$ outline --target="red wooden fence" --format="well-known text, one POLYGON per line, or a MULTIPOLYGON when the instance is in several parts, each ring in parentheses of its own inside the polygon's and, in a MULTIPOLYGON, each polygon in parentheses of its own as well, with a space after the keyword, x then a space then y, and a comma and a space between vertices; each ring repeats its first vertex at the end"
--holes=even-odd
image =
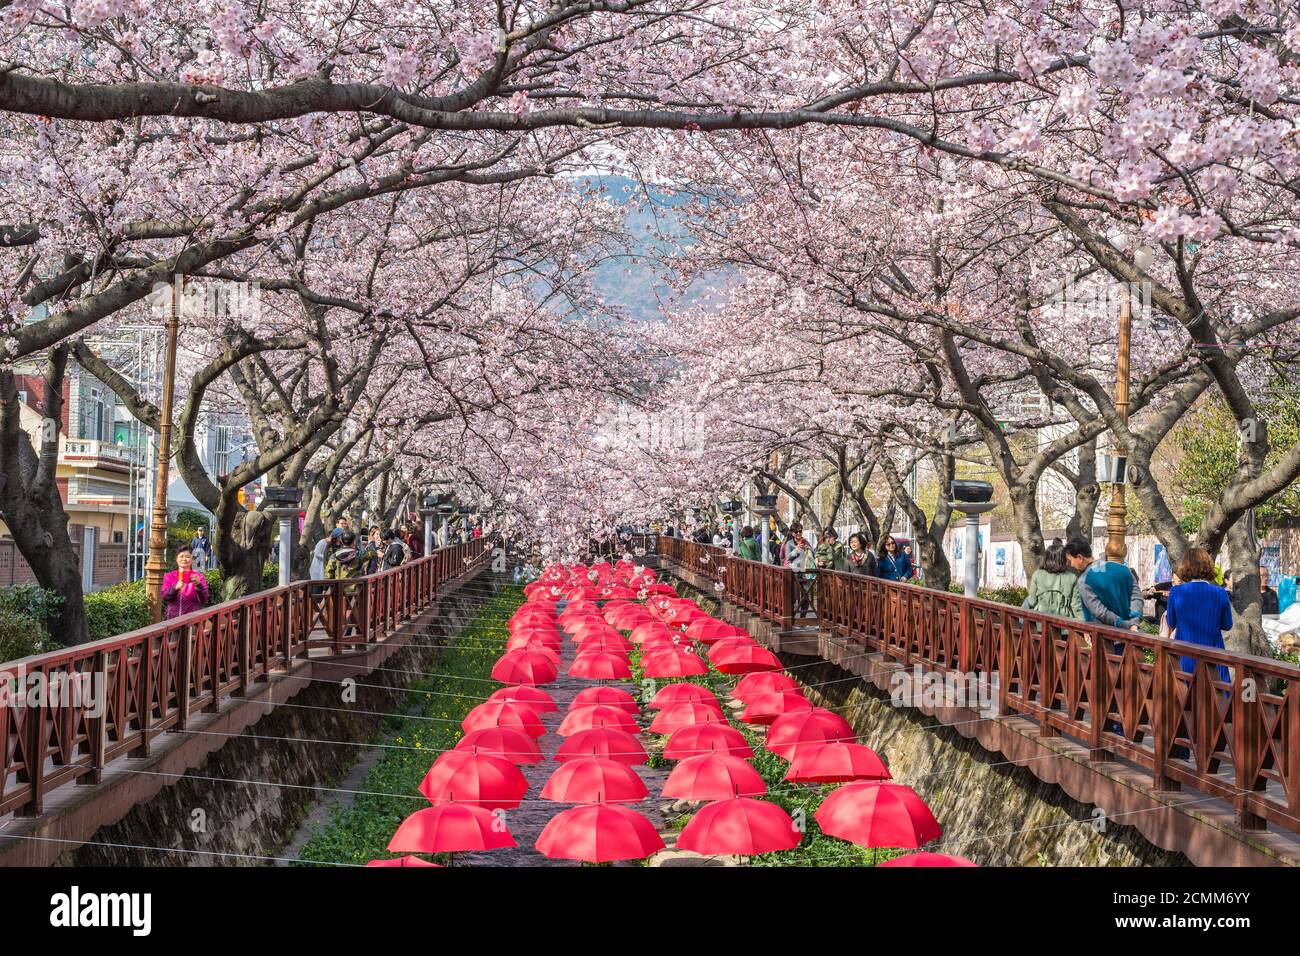
MULTIPOLYGON (((823 570, 817 576, 816 607, 819 626, 908 667, 920 664, 926 672, 959 674, 966 682, 982 676, 996 687, 998 714, 1030 716, 1047 736, 1065 735, 1087 744, 1092 759, 1125 759, 1149 771, 1156 790, 1177 790, 1182 784, 1231 803, 1243 828, 1260 830, 1267 822, 1300 833, 1300 701, 1288 692, 1300 683, 1300 668, 1275 660, 1164 640, 1156 636, 1041 614, 1019 608, 898 582, 823 570), (1194 659, 1191 673, 1180 670, 1180 656, 1194 659), (1228 667, 1229 681, 1220 680, 1219 665, 1228 667)), ((723 549, 662 535, 654 548, 658 554, 725 585, 718 594, 785 628, 791 625, 796 583, 791 570, 730 557, 723 549)))
POLYGON ((41 813, 44 794, 72 782, 94 784, 109 761, 124 755, 147 757, 153 739, 164 730, 185 728, 192 713, 217 710, 224 696, 242 696, 252 683, 269 680, 270 672, 287 670, 299 660, 349 654, 377 642, 430 606, 441 583, 460 577, 482 564, 486 553, 482 538, 448 547, 394 569, 352 580, 296 582, 218 605, 116 637, 0 664, 0 692, 9 698, 0 702, 0 815, 13 811, 27 816, 41 813), (31 687, 62 688, 62 699, 22 693, 23 703, 16 703, 19 693, 31 687), (103 707, 91 695, 92 682, 103 682, 103 707), (78 681, 85 692, 79 697, 71 692, 78 681))

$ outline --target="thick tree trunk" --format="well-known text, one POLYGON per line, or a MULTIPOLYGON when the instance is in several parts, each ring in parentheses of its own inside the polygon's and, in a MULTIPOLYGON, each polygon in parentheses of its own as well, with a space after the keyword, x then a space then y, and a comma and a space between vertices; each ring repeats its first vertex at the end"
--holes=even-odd
POLYGON ((1238 519, 1227 531, 1227 541, 1232 579, 1233 627, 1225 638, 1225 646, 1231 650, 1268 657, 1274 656, 1262 626, 1262 600, 1259 577, 1259 547, 1257 537, 1251 532, 1248 515, 1238 519))
POLYGON ((228 600, 261 591, 263 568, 268 555, 275 522, 264 512, 247 510, 236 501, 224 497, 217 510, 213 538, 214 551, 225 575, 226 594, 214 596, 214 600, 228 600))
POLYGON ((61 606, 49 623, 52 637, 64 646, 88 642, 89 638, 81 581, 80 562, 68 536, 68 518, 54 477, 57 459, 60 398, 67 351, 56 351, 46 378, 45 413, 47 417, 42 432, 40 456, 20 424, 20 405, 11 369, 0 370, 0 474, 6 479, 0 493, 0 513, 18 549, 32 569, 40 586, 60 594, 61 606))
POLYGON ((1033 575, 1041 566, 1045 551, 1041 522, 1037 507, 1036 482, 1029 484, 1023 483, 1011 486, 1009 493, 1010 503, 1012 507, 1014 529, 1021 548, 1022 562, 1027 580, 1031 579, 1033 575))
POLYGON ((20 503, 7 499, 0 510, 18 549, 32 569, 39 585, 58 594, 62 599, 60 607, 49 623, 51 635, 57 642, 66 646, 84 643, 90 639, 84 604, 80 562, 68 535, 68 519, 57 491, 39 500, 28 497, 20 503))

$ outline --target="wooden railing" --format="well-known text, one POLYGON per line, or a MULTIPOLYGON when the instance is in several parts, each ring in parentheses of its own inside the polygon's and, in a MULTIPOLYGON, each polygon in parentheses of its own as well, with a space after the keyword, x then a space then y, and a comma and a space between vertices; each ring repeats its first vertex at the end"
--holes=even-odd
POLYGON ((67 783, 97 784, 105 765, 120 756, 145 757, 159 732, 185 728, 193 713, 218 711, 223 697, 245 695, 252 684, 269 680, 271 672, 288 670, 301 660, 350 654, 382 640, 433 602, 441 584, 475 570, 487 556, 482 540, 447 547, 397 568, 356 579, 295 582, 111 638, 1 664, 0 667, 0 813, 40 814, 46 794, 67 783))
MULTIPOLYGON (((1155 790, 1178 790, 1184 785, 1232 804, 1243 829, 1262 829, 1269 823, 1300 833, 1300 698, 1289 693, 1300 686, 1300 667, 1276 660, 1160 639, 1156 636, 1037 613, 1019 608, 894 581, 823 570, 818 572, 815 609, 821 627, 908 667, 919 664, 927 673, 959 675, 966 684, 983 679, 996 696, 996 716, 1021 715, 1036 721, 1043 736, 1066 736, 1085 744, 1092 760, 1123 759, 1148 770, 1155 790), (1183 656, 1193 661, 1191 673, 1180 669, 1183 656), (1222 681, 1219 666, 1227 667, 1228 679, 1222 681)), ((790 570, 724 557, 726 598, 788 628, 794 583, 790 570)), ((720 550, 679 539, 659 538, 658 554, 705 575, 710 564, 718 564, 720 550)))

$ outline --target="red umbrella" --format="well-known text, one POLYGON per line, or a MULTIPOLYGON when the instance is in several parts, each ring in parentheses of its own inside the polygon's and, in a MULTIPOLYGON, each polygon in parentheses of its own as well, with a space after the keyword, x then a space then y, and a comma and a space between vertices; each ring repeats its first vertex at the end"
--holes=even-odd
POLYGON ((876 865, 882 867, 979 867, 976 863, 966 858, 958 856, 923 851, 907 854, 876 865))
MULTIPOLYGON (((710 655, 710 659, 719 672, 729 674, 739 674, 771 670, 780 670, 783 666, 780 661, 771 651, 759 646, 751 647, 735 647, 717 656, 710 655)), ((715 649, 721 645, 714 645, 715 649)))
POLYGON ((681 645, 671 638, 663 635, 651 635, 640 645, 643 656, 665 653, 681 653, 681 645))
POLYGON ((892 783, 865 782, 845 784, 827 795, 814 815, 823 833, 867 847, 916 848, 942 835, 942 830, 924 801, 909 787, 892 783))
POLYGON ((509 728, 491 727, 473 731, 465 735, 455 746, 454 750, 493 754, 504 758, 516 764, 532 764, 542 762, 542 754, 535 741, 526 734, 509 728))
POLYGON ((494 692, 488 699, 515 700, 532 707, 536 713, 540 714, 558 711, 558 707, 551 696, 539 688, 523 685, 518 685, 502 688, 494 692))
POLYGON ((785 714, 812 710, 813 706, 798 689, 776 693, 756 695, 752 697, 740 717, 741 721, 757 724, 770 724, 777 718, 785 714))
POLYGON ((726 638, 714 643, 708 648, 707 655, 710 661, 716 662, 720 658, 737 649, 761 647, 752 637, 746 636, 726 638))
POLYGON ((462 721, 462 727, 466 732, 492 727, 505 727, 518 730, 534 738, 539 738, 545 734, 545 728, 534 710, 527 703, 502 700, 489 700, 473 708, 462 721))
POLYGON ((738 796, 757 796, 766 793, 766 784, 755 768, 742 758, 725 754, 710 753, 685 758, 676 764, 662 790, 662 796, 691 800, 723 800, 738 796))
POLYGON ((742 733, 725 723, 698 723, 680 728, 671 735, 663 750, 663 756, 670 760, 679 760, 702 754, 716 753, 727 754, 744 758, 753 757, 753 752, 742 733))
POLYGON ((558 677, 556 666, 543 655, 527 651, 509 651, 498 660, 491 672, 491 677, 501 683, 537 685, 553 682, 558 677))
POLYGON ((880 757, 868 747, 855 743, 836 742, 821 744, 806 744, 799 748, 784 778, 788 781, 806 783, 835 783, 859 780, 887 780, 891 776, 880 757))
POLYGON ((663 840, 648 819, 627 807, 608 804, 593 804, 567 809, 551 819, 535 842, 535 847, 548 858, 578 860, 594 864, 629 859, 642 859, 664 848, 663 840))
POLYGON ((727 723, 719 705, 697 700, 672 705, 659 711, 649 726, 650 732, 658 734, 671 734, 683 727, 701 723, 727 723))
POLYGON ((620 654, 599 651, 588 653, 579 653, 569 666, 568 674, 573 677, 597 680, 617 680, 631 677, 631 670, 627 659, 620 654))
POLYGON ((408 853, 426 853, 480 851, 515 846, 515 842, 501 817, 492 811, 481 806, 459 803, 448 803, 417 811, 402 822, 386 848, 391 852, 408 853))
POLYGON ((519 651, 540 653, 544 656, 553 664, 559 664, 561 646, 559 640, 549 642, 531 635, 521 634, 507 640, 505 647, 506 652, 519 651))
POLYGON ((595 704, 570 709, 557 731, 560 736, 571 736, 576 733, 598 727, 607 727, 635 734, 640 732, 640 727, 632 717, 619 707, 608 705, 595 704))
POLYGON ((692 817, 680 834, 676 847, 707 855, 754 855, 791 849, 798 845, 803 836, 787 813, 774 803, 746 797, 735 797, 708 804, 692 817))
POLYGON ((625 689, 602 685, 584 689, 574 696, 569 708, 571 710, 581 707, 599 704, 618 707, 631 716, 639 715, 640 710, 632 694, 625 689))
POLYGON ((795 712, 778 718, 770 725, 764 745, 770 751, 789 760, 793 760, 799 748, 805 745, 842 741, 851 743, 856 742, 856 737, 848 723, 836 714, 823 708, 815 708, 810 711, 795 712))
POLYGON ((735 699, 747 702, 753 696, 758 694, 775 693, 787 690, 798 690, 799 686, 796 680, 788 674, 771 671, 750 673, 738 681, 731 695, 735 699))
POLYGON ((620 634, 615 632, 613 636, 606 634, 593 634, 578 642, 581 649, 580 653, 590 653, 601 652, 614 653, 624 657, 628 656, 635 646, 620 634))
POLYGON ((695 654, 675 652, 659 652, 642 657, 642 668, 645 676, 651 678, 676 678, 702 675, 708 672, 708 665, 695 654))
POLYGON ((440 867, 440 865, 426 861, 414 856, 409 855, 390 859, 372 859, 364 866, 369 867, 440 867))
POLYGON ((434 805, 455 802, 475 804, 490 809, 511 809, 518 806, 528 788, 527 780, 514 764, 502 757, 491 754, 452 750, 443 753, 427 773, 418 790, 434 805))
POLYGON ((687 638, 707 644, 713 644, 730 637, 749 636, 743 629, 714 618, 701 617, 692 621, 685 633, 687 638))
POLYGON ((637 738, 626 732, 610 728, 594 728, 571 735, 558 748, 555 759, 560 762, 585 757, 603 757, 630 765, 647 763, 648 756, 637 738))
POLYGON ((621 802, 639 802, 648 795, 647 787, 635 770, 625 763, 602 757, 581 757, 562 762, 547 781, 541 793, 541 798, 564 803, 621 802))
POLYGON ((646 622, 638 625, 631 630, 630 638, 633 643, 640 644, 647 638, 654 635, 660 635, 672 638, 673 632, 658 622, 646 622))
POLYGON ((673 683, 665 686, 658 691, 648 706, 653 709, 661 709, 676 703, 683 703, 691 700, 718 703, 715 695, 706 687, 691 683, 673 683))

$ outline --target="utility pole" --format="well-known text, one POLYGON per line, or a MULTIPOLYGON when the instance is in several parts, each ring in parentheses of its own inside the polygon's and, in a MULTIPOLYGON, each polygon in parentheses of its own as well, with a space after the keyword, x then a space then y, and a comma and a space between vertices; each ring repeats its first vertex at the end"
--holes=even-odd
POLYGON ((145 566, 146 588, 149 604, 151 621, 155 623, 162 619, 162 583, 166 568, 167 532, 167 498, 172 409, 174 400, 175 370, 181 294, 183 289, 183 277, 178 274, 173 276, 170 313, 166 325, 166 354, 155 472, 155 496, 152 514, 148 560, 145 566))

